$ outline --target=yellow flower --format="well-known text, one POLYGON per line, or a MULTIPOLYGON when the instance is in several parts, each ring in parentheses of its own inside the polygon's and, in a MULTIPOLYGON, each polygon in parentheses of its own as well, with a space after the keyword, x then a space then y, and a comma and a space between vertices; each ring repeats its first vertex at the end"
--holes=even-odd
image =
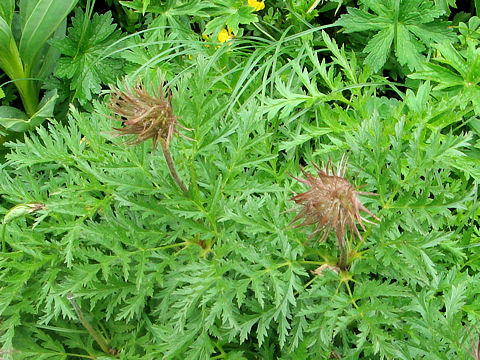
POLYGON ((224 43, 233 38, 234 36, 231 28, 228 28, 228 30, 224 28, 219 31, 217 38, 218 38, 218 42, 223 43, 224 43))
MULTIPOLYGON (((210 39, 208 35, 202 34, 202 39, 203 37, 204 42, 209 42, 210 39)), ((209 45, 203 45, 208 48, 211 46, 209 45)))
POLYGON ((265 8, 265 4, 264 1, 252 0, 248 0, 248 4, 249 6, 254 8, 254 11, 259 11, 265 8))

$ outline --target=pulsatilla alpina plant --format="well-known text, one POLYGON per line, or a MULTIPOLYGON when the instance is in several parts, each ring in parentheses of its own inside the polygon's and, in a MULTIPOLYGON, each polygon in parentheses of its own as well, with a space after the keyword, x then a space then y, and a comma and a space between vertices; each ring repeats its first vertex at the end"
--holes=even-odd
POLYGON ((175 168, 169 149, 169 145, 173 135, 179 133, 176 127, 177 125, 187 130, 189 129, 179 124, 176 117, 173 112, 171 100, 173 98, 169 89, 167 98, 164 96, 163 79, 153 96, 148 94, 143 84, 137 83, 131 90, 124 80, 126 90, 122 92, 119 88, 114 89, 109 105, 108 105, 115 115, 119 116, 124 126, 120 128, 114 128, 120 136, 125 135, 136 135, 136 138, 129 141, 130 144, 135 145, 152 138, 154 151, 159 143, 160 144, 173 179, 184 193, 188 192, 187 188, 179 176, 175 168))
POLYGON ((298 181, 310 187, 310 190, 293 196, 292 200, 304 207, 301 210, 293 220, 292 223, 304 217, 303 222, 295 226, 295 228, 308 225, 315 224, 315 229, 310 236, 311 239, 316 235, 322 232, 320 242, 325 240, 331 230, 333 230, 339 247, 341 251, 341 256, 339 262, 339 267, 344 269, 346 265, 346 252, 345 233, 347 228, 351 235, 363 241, 363 239, 357 227, 357 221, 364 231, 365 227, 362 220, 367 221, 361 217, 360 211, 365 212, 377 220, 379 219, 363 205, 359 200, 358 195, 377 195, 369 192, 357 192, 355 188, 345 177, 347 165, 347 159, 343 157, 337 168, 336 173, 331 161, 321 167, 314 165, 317 171, 318 177, 313 176, 301 168, 302 173, 305 175, 305 179, 294 177, 298 181))
MULTIPOLYGON (((472 336, 480 327, 480 246, 478 187, 480 163, 474 152, 480 148, 476 117, 463 92, 433 92, 431 83, 408 82, 409 89, 395 86, 397 96, 392 96, 391 85, 359 65, 358 56, 323 33, 319 43, 319 27, 296 34, 287 15, 278 29, 264 26, 277 12, 269 1, 255 38, 240 36, 228 46, 206 48, 198 39, 208 18, 200 10, 212 7, 206 1, 138 1, 134 3, 153 10, 147 36, 131 36, 124 52, 129 79, 159 79, 156 74, 166 75, 173 97, 146 82, 113 90, 110 109, 101 98, 88 102, 92 109, 72 107, 67 121, 53 121, 7 144, 9 152, 0 169, 0 213, 5 214, 0 255, 0 357, 10 360, 62 360, 73 358, 136 360, 250 360, 383 359, 472 360, 472 336), (294 205, 292 187, 310 186, 295 198, 305 211, 296 221, 310 223, 316 236, 338 236, 348 253, 348 266, 341 271, 333 265, 339 252, 334 241, 305 245, 309 234, 288 224, 294 216, 281 215, 294 205), (160 154, 152 152, 152 142, 182 160, 180 172, 189 178, 187 197, 172 180, 160 154), (297 165, 302 158, 311 165, 331 155, 334 164, 346 151, 359 173, 347 180, 345 162, 300 172, 297 165), (113 122, 109 116, 121 121, 116 134, 130 136, 131 146, 119 146, 110 137, 113 122), (192 142, 176 141, 177 119, 192 130, 192 142), (376 197, 363 196, 352 184, 365 184, 362 190, 378 193, 376 197), (373 221, 366 208, 382 220, 370 227, 360 214, 373 221), (193 12, 200 13, 198 27, 190 29, 193 12), (288 176, 298 171, 302 184, 288 176), (144 51, 157 46, 169 51, 144 51)), ((209 30, 214 34, 239 18, 227 9, 248 1, 227 0, 222 21, 209 30)), ((419 2, 395 1, 401 8, 419 2)))

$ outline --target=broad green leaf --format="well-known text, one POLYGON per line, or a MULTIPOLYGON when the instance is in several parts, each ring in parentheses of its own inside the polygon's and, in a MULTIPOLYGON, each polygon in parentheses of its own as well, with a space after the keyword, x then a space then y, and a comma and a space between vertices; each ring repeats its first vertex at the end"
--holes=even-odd
POLYGON ((347 11, 348 13, 341 16, 339 20, 335 24, 345 27, 345 33, 372 30, 378 29, 383 27, 383 24, 379 23, 377 17, 373 14, 364 11, 356 8, 348 8, 347 11))
POLYGON ((30 76, 40 50, 46 42, 66 17, 78 0, 39 0, 29 15, 22 30, 22 35, 19 46, 20 54, 24 62, 26 75, 30 76))
POLYGON ((20 22, 20 26, 22 30, 25 26, 27 20, 30 16, 38 1, 34 0, 19 0, 19 8, 20 22))
POLYGON ((374 72, 380 70, 385 63, 388 56, 390 52, 394 36, 394 31, 393 27, 389 27, 383 30, 382 30, 375 35, 368 43, 363 52, 369 53, 365 60, 366 63, 369 64, 374 72))
POLYGON ((43 122, 48 117, 52 117, 55 102, 58 97, 55 90, 46 94, 39 106, 39 110, 30 118, 22 111, 16 108, 5 106, 0 107, 0 125, 9 131, 22 132, 33 128, 43 122))
POLYGON ((22 64, 18 50, 10 28, 6 22, 0 17, 0 68, 12 79, 25 78, 22 64))
MULTIPOLYGON (((450 15, 450 6, 454 8, 456 7, 456 0, 435 0, 435 4, 448 15, 449 13, 450 15)), ((473 1, 477 1, 479 0, 475 0, 473 1)))
POLYGON ((437 44, 436 47, 439 50, 443 57, 443 59, 437 59, 440 61, 446 63, 454 68, 463 78, 467 77, 468 70, 468 66, 466 64, 465 60, 453 46, 451 43, 442 42, 444 43, 437 44))
POLYGON ((91 17, 86 27, 84 19, 86 15, 78 7, 75 12, 75 16, 71 18, 71 27, 69 27, 67 37, 50 40, 49 43, 63 55, 56 63, 55 75, 65 81, 73 92, 72 99, 77 99, 82 104, 90 102, 93 94, 99 93, 102 89, 102 85, 114 83, 116 78, 121 71, 123 62, 118 55, 109 56, 105 54, 105 50, 120 39, 121 34, 114 23, 110 12, 101 15, 95 14, 91 17))
POLYGON ((2 57, 7 58, 11 44, 13 40, 13 35, 11 31, 11 29, 7 22, 2 18, 0 18, 0 52, 1 50, 0 57, 2 57))
POLYGON ((457 38, 454 33, 451 32, 448 26, 449 24, 446 22, 437 20, 433 22, 426 24, 421 24, 417 23, 413 24, 407 24, 403 25, 412 33, 421 40, 424 44, 428 45, 434 43, 444 42, 447 40, 452 43, 457 42, 457 38))
POLYGON ((472 84, 478 84, 480 81, 480 54, 477 54, 474 61, 470 64, 469 72, 466 78, 466 80, 472 84))
POLYGON ((400 64, 405 65, 412 69, 420 69, 424 58, 423 53, 426 48, 431 48, 435 42, 453 41, 457 39, 448 25, 450 23, 437 19, 445 13, 435 6, 431 1, 417 0, 364 0, 362 9, 347 8, 348 14, 343 15, 335 24, 343 26, 345 33, 358 32, 365 32, 369 39, 364 51, 369 54, 364 62, 371 65, 375 71, 381 70, 386 61, 385 53, 388 45, 387 39, 392 38, 391 42, 395 45, 395 54, 400 64), (371 30, 379 32, 374 34, 371 30))
POLYGON ((27 123, 28 119, 27 115, 22 111, 16 108, 8 106, 0 106, 0 125, 6 129, 10 129, 10 127, 16 127, 16 124, 22 124, 27 123))
POLYGON ((142 14, 144 15, 150 3, 150 0, 143 0, 142 9, 142 14))
POLYGON ((11 26, 15 7, 15 0, 4 0, 0 1, 0 17, 3 18, 8 25, 11 26))
POLYGON ((30 118, 29 123, 30 128, 34 128, 36 126, 40 124, 48 117, 52 117, 54 109, 55 103, 58 97, 56 90, 47 92, 44 97, 41 101, 38 107, 38 111, 30 118))
MULTIPOLYGON (((48 75, 49 77, 55 69, 57 65, 58 60, 60 56, 60 52, 53 46, 47 46, 42 49, 41 56, 42 60, 39 69, 35 71, 34 75, 40 79, 47 79, 48 75)), ((56 39, 61 39, 65 37, 66 27, 66 18, 57 29, 53 35, 51 41, 54 41, 56 39)), ((51 42, 48 43, 51 44, 51 42)))
POLYGON ((406 27, 400 24, 397 27, 396 55, 400 64, 408 66, 412 72, 415 68, 419 68, 422 62, 423 58, 420 52, 424 50, 424 46, 410 34, 406 27))
POLYGON ((415 79, 421 79, 434 81, 440 84, 436 87, 440 89, 456 86, 462 86, 464 83, 463 78, 450 69, 437 64, 429 63, 425 65, 424 70, 412 74, 408 77, 415 79))

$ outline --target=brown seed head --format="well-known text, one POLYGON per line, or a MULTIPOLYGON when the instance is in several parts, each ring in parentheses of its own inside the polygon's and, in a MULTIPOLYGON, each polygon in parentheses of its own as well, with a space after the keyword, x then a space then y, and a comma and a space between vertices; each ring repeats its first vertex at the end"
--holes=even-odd
POLYGON ((301 168, 302 173, 305 175, 305 179, 299 178, 294 178, 311 188, 306 192, 295 195, 291 199, 304 207, 301 210, 293 220, 292 223, 304 217, 303 222, 295 226, 295 228, 306 225, 315 224, 316 228, 310 236, 311 238, 323 231, 320 241, 324 240, 333 229, 340 247, 344 247, 344 237, 346 228, 355 236, 363 240, 357 227, 356 222, 365 230, 360 211, 365 212, 377 220, 379 219, 373 214, 362 204, 358 198, 358 194, 369 195, 377 195, 372 193, 357 192, 352 184, 344 177, 346 170, 347 162, 342 159, 335 173, 332 163, 329 161, 326 166, 319 167, 314 165, 317 170, 318 177, 313 176, 301 168))
POLYGON ((178 132, 176 125, 189 130, 178 123, 176 118, 173 113, 171 102, 172 97, 170 90, 166 99, 165 98, 162 81, 154 96, 149 95, 142 84, 136 84, 131 90, 125 82, 126 91, 122 91, 117 88, 114 89, 108 106, 112 109, 115 115, 121 118, 124 126, 121 128, 114 128, 119 136, 126 135, 137 135, 128 143, 135 145, 151 138, 153 141, 153 148, 155 149, 161 139, 168 146, 173 134, 178 132))

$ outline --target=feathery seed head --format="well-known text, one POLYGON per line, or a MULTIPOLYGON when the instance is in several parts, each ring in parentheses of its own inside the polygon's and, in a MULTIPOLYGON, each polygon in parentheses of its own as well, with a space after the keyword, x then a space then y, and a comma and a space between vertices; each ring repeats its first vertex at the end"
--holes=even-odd
POLYGON ((379 219, 373 214, 362 204, 358 198, 358 194, 367 195, 377 195, 373 193, 357 192, 354 187, 345 177, 347 162, 343 157, 335 173, 331 160, 321 168, 315 165, 318 177, 311 175, 302 168, 300 169, 306 178, 294 178, 304 184, 309 186, 311 190, 295 195, 291 199, 303 207, 291 223, 303 218, 303 222, 295 226, 295 228, 312 224, 317 225, 310 237, 311 238, 323 231, 320 241, 324 241, 332 229, 335 233, 336 238, 340 247, 344 247, 344 236, 347 227, 353 236, 363 240, 361 235, 356 225, 357 221, 364 230, 365 230, 360 211, 365 212, 377 220, 379 219))
POLYGON ((176 125, 181 127, 187 129, 179 124, 173 112, 171 102, 172 97, 170 90, 166 99, 165 97, 162 81, 154 96, 150 96, 147 92, 143 84, 137 83, 131 90, 127 85, 124 80, 126 91, 115 88, 110 99, 109 107, 123 122, 123 128, 114 128, 119 136, 126 135, 137 135, 129 143, 135 145, 151 138, 153 141, 153 148, 155 149, 161 139, 168 146, 173 134, 178 132, 176 125))

